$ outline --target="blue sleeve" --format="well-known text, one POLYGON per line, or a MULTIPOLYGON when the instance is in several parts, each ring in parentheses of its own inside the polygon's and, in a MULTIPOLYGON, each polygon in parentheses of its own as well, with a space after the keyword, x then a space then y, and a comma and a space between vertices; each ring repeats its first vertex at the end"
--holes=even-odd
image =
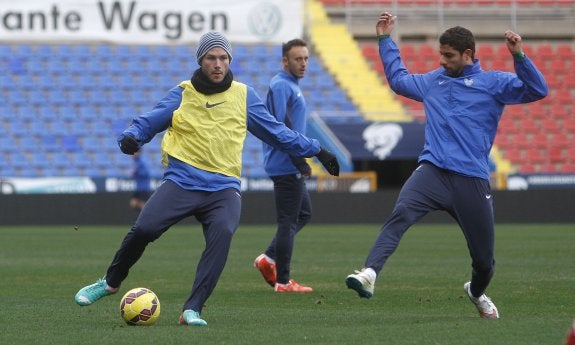
POLYGON ((280 122, 285 123, 285 119, 287 112, 287 108, 289 97, 289 86, 284 82, 277 83, 273 83, 271 86, 267 95, 266 106, 270 113, 274 116, 276 120, 280 122))
POLYGON ((508 104, 517 104, 531 102, 539 100, 547 96, 548 92, 548 86, 542 74, 528 57, 525 57, 520 59, 514 58, 515 73, 503 72, 499 72, 498 77, 493 79, 500 85, 493 86, 496 91, 495 96, 501 103, 508 104))
POLYGON ((409 74, 409 73, 401 58, 399 49, 395 43, 391 38, 386 38, 379 41, 379 52, 381 61, 385 72, 386 78, 391 89, 398 94, 421 102, 422 101, 427 89, 426 82, 429 73, 425 74, 409 74))
POLYGON ((183 89, 177 85, 176 87, 172 88, 166 96, 158 102, 156 106, 150 111, 133 119, 131 125, 119 136, 118 141, 119 143, 125 135, 131 135, 137 140, 140 146, 152 140, 155 135, 167 129, 171 123, 173 112, 179 107, 181 102, 183 89))
POLYGON ((268 111, 261 99, 252 87, 247 86, 247 129, 262 141, 293 156, 300 157, 314 157, 320 150, 320 143, 315 139, 311 139, 297 132, 291 130, 282 123, 277 121, 268 111))

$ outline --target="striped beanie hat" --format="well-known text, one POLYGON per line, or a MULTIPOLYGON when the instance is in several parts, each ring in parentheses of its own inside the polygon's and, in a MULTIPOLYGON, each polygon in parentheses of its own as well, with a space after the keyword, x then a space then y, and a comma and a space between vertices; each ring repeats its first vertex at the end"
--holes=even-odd
POLYGON ((201 60, 207 53, 210 50, 217 47, 221 48, 225 50, 229 57, 230 62, 232 61, 232 57, 231 53, 232 49, 230 44, 228 40, 221 34, 217 32, 208 32, 201 36, 197 49, 196 53, 197 59, 197 63, 201 66, 201 60))

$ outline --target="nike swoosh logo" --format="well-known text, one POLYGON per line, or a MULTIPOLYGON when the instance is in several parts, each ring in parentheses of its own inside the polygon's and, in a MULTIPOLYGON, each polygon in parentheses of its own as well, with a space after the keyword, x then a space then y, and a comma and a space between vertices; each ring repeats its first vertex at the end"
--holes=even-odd
POLYGON ((438 82, 440 86, 441 85, 445 83, 445 80, 440 81, 438 82))
POLYGON ((211 103, 207 102, 206 101, 205 107, 207 108, 211 108, 224 103, 226 102, 224 101, 220 102, 214 103, 209 104, 211 103))
POLYGON ((492 195, 485 195, 486 200, 487 199, 491 199, 492 195))

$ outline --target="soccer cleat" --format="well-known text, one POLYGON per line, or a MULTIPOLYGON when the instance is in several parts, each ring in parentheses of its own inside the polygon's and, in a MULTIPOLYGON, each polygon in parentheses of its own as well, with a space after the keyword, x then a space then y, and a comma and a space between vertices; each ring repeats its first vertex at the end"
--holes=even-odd
POLYGON ((207 322, 205 320, 201 319, 199 313, 193 310, 189 309, 183 312, 179 319, 179 323, 180 325, 201 326, 207 326, 207 322))
POLYGON ((276 267, 275 262, 264 254, 260 254, 254 261, 254 267, 259 270, 262 275, 264 279, 270 286, 274 287, 276 283, 276 267))
POLYGON ((81 306, 86 306, 91 304, 103 297, 112 294, 116 293, 117 289, 110 291, 106 289, 108 285, 105 279, 98 279, 96 283, 86 286, 78 291, 75 297, 75 302, 81 306))
POLYGON ((483 294, 478 297, 473 297, 470 290, 471 282, 464 283, 464 288, 469 298, 474 304, 479 312, 479 313, 482 318, 495 319, 499 318, 498 310, 490 298, 483 294))
POLYGON ((284 284, 276 283, 274 287, 274 291, 277 292, 283 293, 284 292, 297 292, 302 293, 313 292, 313 288, 307 286, 303 286, 299 284, 292 279, 290 279, 288 283, 289 284, 284 284))
POLYGON ((360 271, 355 270, 355 274, 351 274, 347 276, 345 281, 348 288, 355 290, 361 298, 370 298, 373 296, 375 281, 375 277, 371 275, 366 272, 366 268, 364 268, 360 271))

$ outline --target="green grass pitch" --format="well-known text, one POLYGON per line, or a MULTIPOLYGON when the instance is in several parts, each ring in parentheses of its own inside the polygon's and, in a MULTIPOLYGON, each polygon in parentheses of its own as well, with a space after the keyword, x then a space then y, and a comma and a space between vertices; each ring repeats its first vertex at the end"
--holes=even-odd
POLYGON ((379 229, 379 225, 311 225, 298 235, 292 263, 292 277, 315 288, 312 294, 275 294, 252 266, 253 259, 264 250, 275 230, 274 226, 241 226, 235 236, 226 268, 202 315, 210 325, 202 328, 179 326, 177 322, 181 306, 191 287, 198 258, 203 248, 203 238, 199 224, 177 225, 149 247, 117 294, 106 298, 89 307, 80 307, 73 302, 78 289, 102 276, 129 225, 104 227, 94 226, 23 227, 0 226, 0 344, 363 344, 489 344, 563 344, 569 326, 575 318, 575 229, 574 225, 496 225, 496 272, 488 293, 499 308, 501 318, 497 320, 482 320, 463 292, 463 283, 470 277, 470 260, 462 234, 456 225, 418 224, 408 231, 398 249, 378 278, 374 296, 371 300, 359 299, 354 291, 347 289, 344 282, 346 275, 361 267, 379 229), (150 327, 127 326, 119 315, 119 300, 126 291, 135 287, 146 287, 155 291, 161 302, 161 314, 157 323, 150 327))

